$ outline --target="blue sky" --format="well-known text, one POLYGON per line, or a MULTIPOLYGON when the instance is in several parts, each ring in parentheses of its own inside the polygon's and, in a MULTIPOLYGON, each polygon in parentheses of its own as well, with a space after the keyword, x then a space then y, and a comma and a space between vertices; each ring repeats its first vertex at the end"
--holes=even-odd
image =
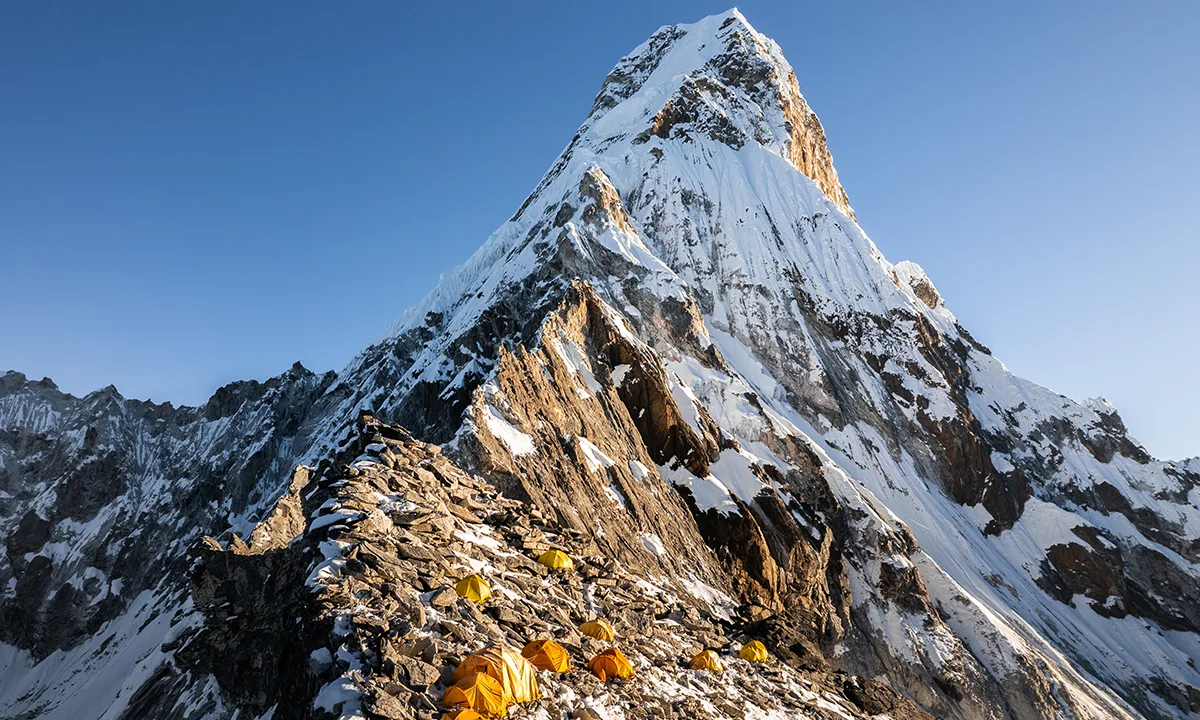
MULTIPOLYGON (((462 261, 517 207, 582 121, 604 76, 616 60, 664 23, 690 22, 728 6, 712 2, 446 3, 422 10, 395 3, 44 3, 0 3, 0 366, 54 379, 76 395, 112 383, 128 396, 197 404, 226 381, 277 374, 298 359, 313 370, 338 369, 435 283, 439 272, 462 261)), ((1155 456, 1180 457, 1200 453, 1199 362, 1200 118, 1200 2, 913 3, 845 2, 745 2, 739 6, 756 28, 779 41, 827 130, 837 166, 863 226, 890 260, 914 259, 925 267, 960 320, 1016 372, 1075 398, 1104 394, 1155 456)))

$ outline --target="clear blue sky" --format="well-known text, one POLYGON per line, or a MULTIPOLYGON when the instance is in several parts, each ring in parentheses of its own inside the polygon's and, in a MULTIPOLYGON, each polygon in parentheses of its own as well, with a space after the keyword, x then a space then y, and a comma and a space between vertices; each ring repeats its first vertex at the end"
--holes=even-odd
MULTIPOLYGON (((298 359, 315 370, 338 369, 511 215, 582 121, 608 69, 662 24, 691 21, 726 8, 726 2, 440 3, 433 9, 367 1, 246 3, 0 2, 0 367, 52 378, 77 395, 113 382, 126 396, 198 404, 225 381, 277 374, 298 359)), ((789 2, 741 2, 749 21, 780 43, 827 130, 835 160, 861 223, 890 260, 914 259, 925 267, 962 322, 1017 372, 1075 398, 1106 395, 1153 454, 1169 458, 1200 454, 1199 270, 1200 266, 1200 3, 789 2)))

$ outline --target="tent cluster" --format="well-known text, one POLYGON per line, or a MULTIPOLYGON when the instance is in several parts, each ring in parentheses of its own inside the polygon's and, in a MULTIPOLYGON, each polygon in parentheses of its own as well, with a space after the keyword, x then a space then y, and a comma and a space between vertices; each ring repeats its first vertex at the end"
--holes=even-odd
MULTIPOLYGON (((541 697, 536 674, 538 670, 565 674, 573 669, 567 650, 553 639, 532 640, 518 653, 515 649, 502 645, 488 647, 463 659, 452 676, 453 685, 444 692, 443 705, 454 710, 443 716, 442 720, 477 720, 506 716, 509 704, 535 701, 541 697)), ((628 679, 635 675, 633 665, 618 647, 610 646, 587 662, 587 669, 604 683, 613 678, 628 679)), ((491 588, 481 576, 472 574, 463 578, 454 586, 458 595, 477 603, 485 603, 492 595, 491 588)), ((613 643, 617 634, 610 623, 600 618, 583 623, 578 629, 582 634, 605 643, 613 643)), ((721 673, 724 668, 716 651, 704 650, 693 657, 689 663, 691 669, 721 673)), ((575 565, 569 556, 558 550, 549 550, 539 557, 538 563, 554 570, 571 570, 575 565)), ((763 662, 770 657, 760 641, 750 641, 739 650, 738 657, 749 662, 763 662)))
MULTIPOLYGON (((554 640, 542 639, 529 642, 520 653, 503 645, 492 646, 464 658, 451 677, 454 685, 445 692, 443 703, 446 707, 457 708, 456 712, 444 716, 443 720, 475 720, 468 712, 490 717, 506 716, 509 704, 534 701, 541 697, 536 676, 537 669, 563 674, 573 670, 567 650, 554 640)), ((634 669, 627 657, 617 647, 611 647, 596 655, 588 664, 588 669, 603 681, 613 678, 629 679, 634 675, 634 669)), ((589 636, 612 640, 615 635, 611 625, 602 619, 585 623, 589 636)))
MULTIPOLYGON (((627 657, 616 646, 612 646, 590 659, 587 668, 603 682, 613 678, 628 679, 634 676, 634 669, 627 657)), ((615 632, 611 624, 601 618, 583 623, 578 630, 584 635, 605 642, 613 642, 615 638, 615 632)))
MULTIPOLYGON (((707 649, 693 656, 689 663, 689 669, 720 673, 724 671, 723 664, 715 651, 707 649)), ((754 639, 742 646, 738 653, 738 658, 753 663, 765 662, 770 656, 763 643, 754 639)))

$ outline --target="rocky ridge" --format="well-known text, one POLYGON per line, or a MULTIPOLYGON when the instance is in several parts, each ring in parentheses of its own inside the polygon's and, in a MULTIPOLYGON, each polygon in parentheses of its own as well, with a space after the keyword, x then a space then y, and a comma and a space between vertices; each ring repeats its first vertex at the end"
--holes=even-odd
MULTIPOLYGON (((535 638, 554 638, 570 652, 575 670, 564 675, 538 673, 542 699, 512 712, 538 716, 731 717, 750 712, 802 714, 813 718, 929 717, 907 699, 875 681, 832 671, 798 641, 806 669, 793 668, 794 652, 779 641, 791 631, 782 623, 751 622, 731 599, 710 588, 707 602, 669 576, 644 576, 601 552, 587 535, 545 517, 538 509, 500 495, 492 484, 462 471, 433 446, 414 440, 405 430, 362 416, 358 431, 334 461, 298 470, 288 493, 246 542, 236 535, 223 545, 210 538, 199 547, 193 572, 194 594, 206 620, 174 655, 181 669, 214 673, 237 706, 255 715, 270 711, 273 718, 358 716, 390 719, 440 716, 440 699, 458 661, 472 652, 497 643, 519 648, 535 638), (578 633, 577 626, 596 617, 608 618, 618 633, 617 643, 636 665, 637 678, 603 684, 585 669, 586 660, 609 645, 578 633), (731 656, 740 644, 756 637, 771 639, 783 659, 756 666, 731 656), (479 573, 491 584, 493 598, 481 606, 457 595, 452 584, 468 574, 479 573), (728 671, 719 675, 685 669, 687 659, 705 647, 721 652, 728 671), (549 547, 565 549, 576 561, 573 571, 549 571, 534 559, 549 547)), ((166 676, 142 693, 148 705, 131 705, 128 716, 157 715, 176 705, 174 677, 166 676)))

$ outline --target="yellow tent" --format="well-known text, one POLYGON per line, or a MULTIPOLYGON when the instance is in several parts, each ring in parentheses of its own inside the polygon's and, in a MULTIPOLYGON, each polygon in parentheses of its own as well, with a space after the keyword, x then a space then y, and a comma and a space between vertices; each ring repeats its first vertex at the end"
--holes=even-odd
POLYGON ((721 673, 724 669, 717 654, 711 650, 705 650, 692 658, 689 664, 690 668, 696 670, 706 670, 721 673))
POLYGON ((539 670, 548 670, 558 673, 568 672, 572 669, 567 651, 560 645, 552 640, 536 640, 528 643, 523 649, 521 654, 525 658, 539 670))
POLYGON ((757 640, 753 640, 743 645, 738 654, 738 658, 751 662, 762 662, 768 659, 769 655, 763 643, 757 640))
POLYGON ((539 557, 538 562, 543 565, 552 569, 572 569, 574 565, 573 561, 568 555, 561 551, 557 550, 548 550, 539 557))
POLYGON ((618 648, 612 647, 593 657, 587 667, 603 682, 613 677, 624 679, 633 678, 634 670, 628 659, 618 648))
POLYGON ((483 578, 476 574, 472 574, 458 581, 454 588, 459 596, 464 597, 477 603, 482 603, 489 599, 492 593, 488 584, 483 578))
POLYGON ((451 678, 455 682, 473 673, 483 673, 497 680, 501 686, 507 702, 526 702, 538 700, 541 696, 538 686, 535 667, 514 649, 500 645, 487 648, 469 656, 462 661, 451 678))
POLYGON ((584 623, 579 629, 581 633, 590 637, 606 642, 613 642, 615 635, 614 629, 608 622, 601 619, 584 623))
POLYGON ((462 708, 446 714, 442 716, 441 720, 482 720, 482 715, 474 710, 467 708, 462 708))
POLYGON ((500 682, 484 673, 471 673, 459 679, 444 695, 443 703, 446 707, 467 708, 481 714, 491 716, 506 716, 508 702, 500 682))

